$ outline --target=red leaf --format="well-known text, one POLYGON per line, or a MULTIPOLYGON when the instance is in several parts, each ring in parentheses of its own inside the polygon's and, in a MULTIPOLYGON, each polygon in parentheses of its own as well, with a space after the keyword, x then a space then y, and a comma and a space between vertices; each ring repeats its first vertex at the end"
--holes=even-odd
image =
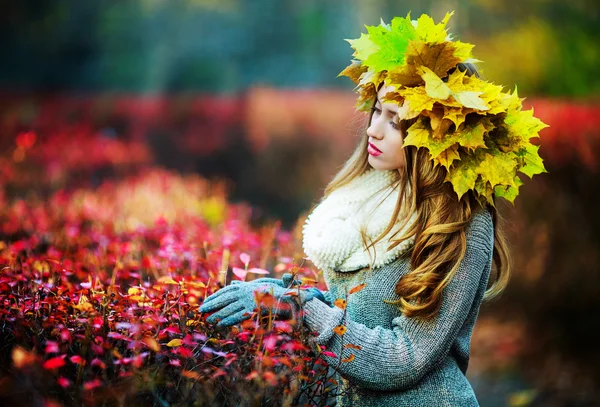
POLYGON ((60 351, 57 342, 53 341, 47 341, 46 344, 45 352, 46 354, 51 353, 59 353, 60 351))
POLYGON ((58 383, 61 387, 66 388, 70 386, 71 385, 71 381, 70 381, 66 378, 61 376, 61 377, 58 378, 58 383))
POLYGON ((64 359, 66 355, 60 355, 62 356, 55 357, 48 360, 44 362, 43 366, 44 368, 49 370, 53 369, 57 369, 65 365, 65 363, 64 359))
POLYGON ((98 387, 102 385, 102 382, 98 379, 97 379, 84 383, 84 389, 87 390, 91 390, 98 387))

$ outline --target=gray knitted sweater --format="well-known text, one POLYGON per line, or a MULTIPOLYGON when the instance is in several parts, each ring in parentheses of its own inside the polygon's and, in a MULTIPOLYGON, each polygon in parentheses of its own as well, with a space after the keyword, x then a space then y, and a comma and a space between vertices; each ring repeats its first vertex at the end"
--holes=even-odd
POLYGON ((473 390, 465 375, 468 367, 471 336, 491 270, 494 239, 491 213, 479 207, 466 229, 467 249, 458 271, 443 292, 440 314, 428 322, 403 316, 394 305, 383 303, 383 299, 396 300, 400 297, 393 290, 400 277, 410 271, 410 250, 390 263, 372 271, 342 272, 324 272, 324 278, 329 290, 325 294, 326 303, 315 297, 303 305, 303 322, 315 336, 308 341, 313 350, 317 351, 315 343, 322 345, 339 357, 321 356, 329 365, 338 369, 339 393, 337 400, 337 407, 350 406, 373 407, 391 406, 434 407, 470 407, 479 405, 473 390), (362 283, 366 284, 363 289, 348 296, 345 321, 344 310, 333 305, 335 298, 346 298, 346 291, 362 283), (339 325, 345 325, 347 330, 342 337, 332 330, 339 325), (340 353, 343 359, 354 355, 353 361, 339 363, 340 353), (347 344, 358 345, 360 349, 344 346, 347 344))

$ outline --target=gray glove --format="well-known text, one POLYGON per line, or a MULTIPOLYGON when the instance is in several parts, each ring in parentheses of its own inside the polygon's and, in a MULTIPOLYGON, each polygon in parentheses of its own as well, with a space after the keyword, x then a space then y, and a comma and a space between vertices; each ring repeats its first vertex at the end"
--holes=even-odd
MULTIPOLYGON (((230 285, 245 283, 246 284, 273 284, 284 288, 288 288, 296 286, 301 284, 301 280, 294 280, 292 285, 292 277, 293 277, 291 273, 283 273, 282 279, 270 278, 261 278, 247 282, 236 280, 232 281, 230 285)), ((315 287, 311 287, 305 290, 311 291, 314 295, 322 301, 328 303, 322 291, 315 287)))
MULTIPOLYGON (((203 313, 218 311, 206 318, 206 322, 213 323, 220 319, 216 327, 224 327, 237 324, 251 317, 252 312, 258 308, 254 295, 254 291, 265 292, 272 292, 277 303, 272 310, 274 314, 283 318, 288 319, 299 311, 300 305, 315 297, 315 290, 299 290, 298 301, 295 295, 289 295, 298 292, 296 289, 290 289, 282 287, 277 284, 258 284, 247 283, 243 284, 233 284, 225 287, 207 297, 199 310, 203 313)), ((261 315, 267 315, 270 310, 261 303, 261 315)))

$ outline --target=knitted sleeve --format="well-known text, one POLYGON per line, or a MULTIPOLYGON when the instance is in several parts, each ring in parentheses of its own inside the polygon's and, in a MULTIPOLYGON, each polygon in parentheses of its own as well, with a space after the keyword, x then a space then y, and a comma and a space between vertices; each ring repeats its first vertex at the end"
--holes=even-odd
POLYGON ((323 359, 329 364, 336 367, 342 376, 360 386, 375 390, 399 390, 411 388, 439 363, 444 359, 468 315, 483 277, 488 275, 491 268, 493 249, 493 227, 491 215, 486 211, 483 216, 473 217, 466 229, 467 248, 456 274, 446 287, 442 295, 442 303, 439 314, 428 322, 415 318, 408 318, 403 315, 392 319, 392 329, 386 329, 381 326, 370 328, 347 317, 344 324, 344 311, 336 307, 331 308, 321 301, 312 299, 303 304, 303 322, 312 332, 316 332, 319 336, 309 339, 309 345, 315 350, 315 343, 326 346, 328 350, 335 353, 339 358, 322 355, 323 359), (347 326, 343 338, 332 330, 342 324, 347 326), (353 361, 339 363, 340 353, 343 359, 354 354, 353 361), (358 345, 361 349, 341 348, 347 344, 358 345))
POLYGON ((318 299, 319 299, 325 303, 330 307, 334 306, 333 305, 333 300, 332 300, 330 291, 322 291, 315 287, 312 287, 306 290, 311 291, 312 291, 318 299))

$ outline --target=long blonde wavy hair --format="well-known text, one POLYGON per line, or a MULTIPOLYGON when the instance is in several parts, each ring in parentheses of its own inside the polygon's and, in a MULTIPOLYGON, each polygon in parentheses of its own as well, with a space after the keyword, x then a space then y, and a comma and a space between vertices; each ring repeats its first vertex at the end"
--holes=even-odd
MULTIPOLYGON (((414 235, 415 241, 410 260, 411 271, 400 278, 395 287, 395 293, 401 298, 397 301, 383 300, 388 303, 399 305, 401 311, 408 317, 431 318, 437 314, 441 306, 442 291, 455 274, 466 252, 466 238, 465 229, 477 207, 481 206, 472 191, 465 194, 459 202, 450 183, 444 182, 447 171, 443 166, 434 166, 427 150, 413 146, 404 146, 406 167, 399 169, 396 183, 399 190, 399 195, 392 218, 386 229, 369 245, 365 233, 361 231, 364 246, 368 249, 373 246, 392 230, 397 221, 401 224, 398 230, 403 229, 410 219, 406 214, 417 211, 417 219, 404 235, 390 239, 389 250, 414 235)), ((483 300, 489 300, 499 295, 507 285, 512 271, 512 260, 506 235, 500 227, 504 220, 494 206, 487 204, 485 209, 491 213, 494 227, 494 239, 493 262, 496 267, 496 276, 486 290, 483 300)), ((339 171, 325 188, 323 200, 336 189, 348 183, 371 168, 368 160, 366 128, 355 150, 339 171)), ((480 75, 474 63, 458 64, 458 69, 467 71, 467 75, 480 75)), ((404 136, 407 130, 418 118, 400 121, 400 130, 404 136)))

